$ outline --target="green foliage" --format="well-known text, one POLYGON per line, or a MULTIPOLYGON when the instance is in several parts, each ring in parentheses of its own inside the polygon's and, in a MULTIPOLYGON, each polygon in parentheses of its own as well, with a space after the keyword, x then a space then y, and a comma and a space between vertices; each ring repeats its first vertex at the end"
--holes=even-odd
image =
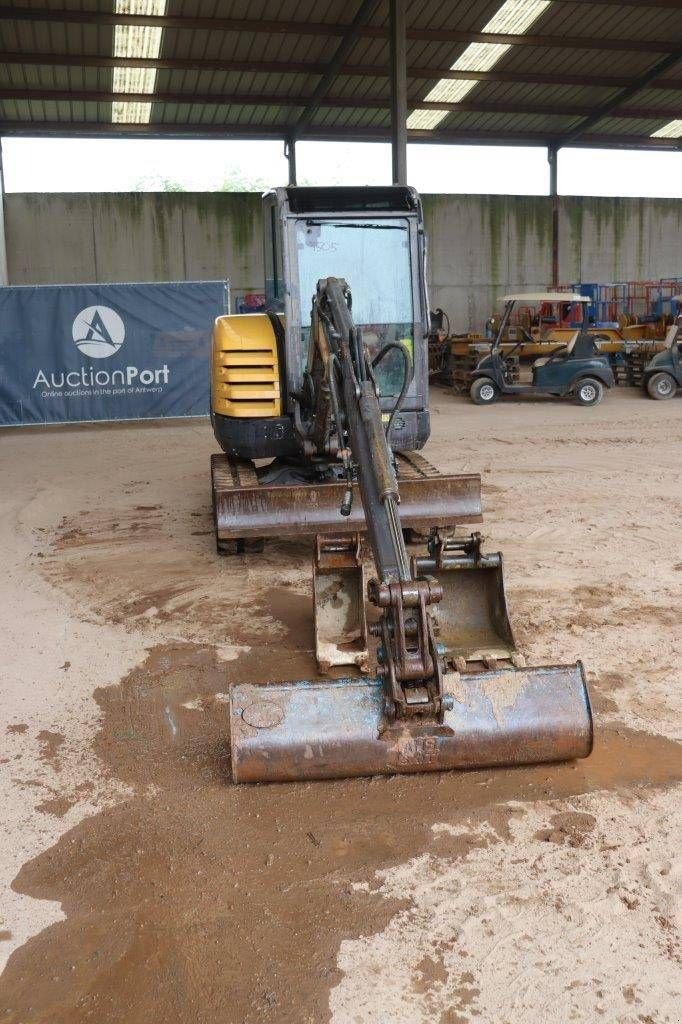
POLYGON ((260 176, 246 176, 237 168, 232 166, 225 169, 225 176, 222 183, 217 190, 223 192, 257 192, 262 193, 272 186, 273 183, 260 176))
POLYGON ((187 190, 185 186, 179 182, 157 175, 141 177, 135 184, 134 191, 141 192, 186 192, 187 190))

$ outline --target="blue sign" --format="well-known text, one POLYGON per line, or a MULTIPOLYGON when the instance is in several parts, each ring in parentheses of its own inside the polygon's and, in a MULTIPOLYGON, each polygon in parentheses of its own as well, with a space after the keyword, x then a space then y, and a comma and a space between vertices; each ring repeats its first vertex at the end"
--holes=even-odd
POLYGON ((0 287, 0 426, 205 415, 209 412, 209 369, 211 334, 214 319, 228 311, 228 287, 226 282, 181 282, 165 283, 0 287))

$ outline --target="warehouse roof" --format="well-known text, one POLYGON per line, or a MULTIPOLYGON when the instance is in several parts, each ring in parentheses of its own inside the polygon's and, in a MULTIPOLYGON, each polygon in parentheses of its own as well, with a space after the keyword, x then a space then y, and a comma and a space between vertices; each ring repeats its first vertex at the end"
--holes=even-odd
MULTIPOLYGON (((1 134, 116 135, 345 139, 386 139, 390 138, 389 0, 108 0, 23 0, 0 8, 0 130, 1 134)), ((677 0, 643 3, 638 0, 414 0, 407 4, 408 140, 413 141, 580 145, 671 149, 682 148, 682 4, 677 0)))

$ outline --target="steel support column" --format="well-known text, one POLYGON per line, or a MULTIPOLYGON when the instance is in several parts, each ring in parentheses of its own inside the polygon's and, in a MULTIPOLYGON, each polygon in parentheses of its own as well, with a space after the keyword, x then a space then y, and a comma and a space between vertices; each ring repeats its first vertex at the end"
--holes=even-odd
POLYGON ((555 289, 559 284, 559 215, 558 182, 558 147, 551 144, 548 148, 549 178, 549 190, 551 201, 552 229, 552 257, 551 284, 555 289))
POLYGON ((296 171, 296 139, 294 135, 290 135, 285 139, 284 152, 288 162, 288 186, 294 186, 297 184, 296 171))
POLYGON ((390 67, 391 113, 392 179, 394 184, 407 184, 407 85, 406 62, 406 29, 405 0, 390 0, 390 67))
POLYGON ((5 286, 9 284, 5 228, 5 202, 4 179, 2 155, 2 140, 0 137, 0 286, 5 286))

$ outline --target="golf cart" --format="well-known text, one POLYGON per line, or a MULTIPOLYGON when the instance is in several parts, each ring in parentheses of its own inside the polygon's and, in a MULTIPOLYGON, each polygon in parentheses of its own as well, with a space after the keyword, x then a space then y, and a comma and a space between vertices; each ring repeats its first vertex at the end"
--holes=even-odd
POLYGON ((678 314, 674 323, 670 326, 666 335, 665 349, 654 356, 645 367, 643 383, 650 397, 654 399, 663 400, 674 396, 678 388, 682 387, 682 295, 678 295, 672 300, 678 303, 678 314))
POLYGON ((505 309, 492 342, 490 353, 481 360, 472 374, 473 380, 470 391, 471 400, 478 405, 492 404, 501 395, 519 395, 544 394, 560 397, 571 395, 578 404, 594 407, 601 401, 605 387, 610 389, 615 383, 608 356, 600 354, 595 338, 588 333, 588 319, 587 308, 590 298, 575 293, 553 292, 511 294, 504 297, 505 309), (532 365, 532 382, 525 384, 511 381, 510 369, 507 361, 523 342, 519 342, 503 353, 502 339, 516 303, 524 305, 531 303, 561 303, 582 304, 582 326, 575 330, 571 338, 548 355, 536 359, 532 365))

